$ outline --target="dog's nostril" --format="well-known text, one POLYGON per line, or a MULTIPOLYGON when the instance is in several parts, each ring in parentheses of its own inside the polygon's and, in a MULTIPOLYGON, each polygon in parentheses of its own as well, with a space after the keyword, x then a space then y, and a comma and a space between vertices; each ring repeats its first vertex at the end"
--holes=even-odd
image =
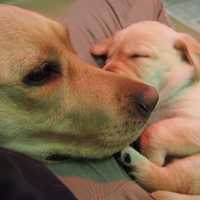
POLYGON ((141 103, 137 103, 137 105, 136 105, 138 110, 142 115, 146 116, 147 114, 147 117, 150 113, 149 107, 148 109, 147 106, 145 104, 141 103))
POLYGON ((153 87, 149 86, 148 87, 143 89, 144 90, 139 91, 135 97, 136 105, 136 107, 138 111, 142 116, 147 117, 149 116, 154 109, 158 101, 158 94, 156 90, 153 87))

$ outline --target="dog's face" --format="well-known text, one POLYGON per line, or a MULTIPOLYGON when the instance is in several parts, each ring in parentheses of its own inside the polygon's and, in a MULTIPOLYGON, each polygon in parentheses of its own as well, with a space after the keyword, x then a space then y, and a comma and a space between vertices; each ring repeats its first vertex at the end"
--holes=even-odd
POLYGON ((155 89, 145 84, 130 80, 96 68, 88 65, 79 60, 70 44, 69 37, 65 29, 56 22, 34 13, 19 8, 8 6, 0 6, 0 65, 1 69, 0 74, 0 146, 23 152, 39 159, 46 159, 58 155, 64 155, 96 158, 105 156, 109 156, 118 151, 127 145, 138 136, 155 105, 158 99, 155 89))
POLYGON ((107 55, 107 62, 103 69, 117 73, 135 80, 137 79, 148 83, 154 86, 158 90, 160 98, 160 102, 166 100, 171 95, 176 95, 177 87, 186 87, 192 79, 199 79, 200 57, 200 46, 197 41, 185 34, 176 32, 170 28, 157 22, 149 21, 144 21, 133 25, 117 33, 111 38, 109 38, 92 48, 92 53, 98 55, 107 55))

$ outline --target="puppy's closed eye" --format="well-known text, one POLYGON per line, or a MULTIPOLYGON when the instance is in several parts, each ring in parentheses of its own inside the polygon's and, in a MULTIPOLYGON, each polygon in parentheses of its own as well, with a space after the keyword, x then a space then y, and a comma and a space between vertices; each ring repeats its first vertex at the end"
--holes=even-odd
POLYGON ((56 79, 61 73, 61 70, 59 62, 53 61, 47 61, 43 63, 38 67, 34 69, 26 75, 25 76, 22 81, 23 81, 24 84, 30 86, 41 86, 47 83, 52 80, 56 79))
POLYGON ((143 53, 135 53, 131 55, 128 57, 132 59, 141 58, 146 58, 150 57, 150 55, 143 53))

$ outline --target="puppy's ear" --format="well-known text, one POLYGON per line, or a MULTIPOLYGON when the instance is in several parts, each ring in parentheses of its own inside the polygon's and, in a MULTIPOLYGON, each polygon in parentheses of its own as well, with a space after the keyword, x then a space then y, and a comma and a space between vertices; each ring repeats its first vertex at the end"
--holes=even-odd
POLYGON ((106 56, 108 52, 110 46, 111 46, 113 39, 111 36, 110 38, 108 38, 99 43, 98 43, 91 48, 90 50, 91 54, 93 54, 95 56, 100 56, 104 55, 106 56))
POLYGON ((175 47, 183 52, 184 55, 188 62, 195 67, 197 78, 199 81, 200 79, 200 43, 189 35, 188 34, 180 33, 176 42, 175 47))

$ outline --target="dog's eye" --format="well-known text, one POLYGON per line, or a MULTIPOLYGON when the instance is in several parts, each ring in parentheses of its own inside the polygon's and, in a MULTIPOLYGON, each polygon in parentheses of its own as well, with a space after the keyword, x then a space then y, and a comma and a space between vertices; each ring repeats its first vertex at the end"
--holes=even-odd
POLYGON ((36 68, 27 74, 23 79, 23 83, 29 86, 40 86, 58 77, 61 73, 60 64, 58 62, 52 61, 46 61, 37 68, 36 68))

